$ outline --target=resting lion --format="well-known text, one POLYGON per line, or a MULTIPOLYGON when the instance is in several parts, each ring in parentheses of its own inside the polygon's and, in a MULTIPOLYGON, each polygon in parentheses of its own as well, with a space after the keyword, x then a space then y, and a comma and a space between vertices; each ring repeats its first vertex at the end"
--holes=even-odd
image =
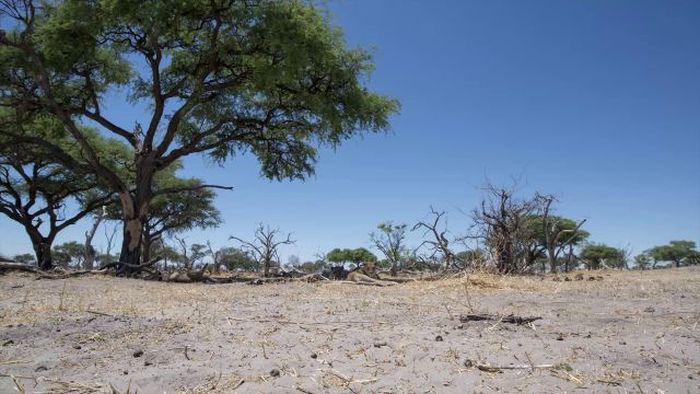
POLYGON ((347 277, 347 281, 353 282, 359 284, 381 286, 389 286, 394 285, 397 283, 389 281, 381 280, 377 272, 377 268, 375 262, 365 262, 356 269, 350 272, 347 277))

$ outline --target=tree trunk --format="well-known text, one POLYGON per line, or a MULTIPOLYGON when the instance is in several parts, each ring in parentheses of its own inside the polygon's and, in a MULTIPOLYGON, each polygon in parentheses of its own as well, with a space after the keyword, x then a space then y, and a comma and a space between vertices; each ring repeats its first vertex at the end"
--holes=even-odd
POLYGON ((569 245, 569 249, 566 262, 565 265, 565 272, 569 272, 572 270, 573 254, 573 245, 569 245))
POLYGON ((269 277, 270 261, 266 259, 264 262, 263 266, 264 270, 263 276, 265 277, 269 277))
POLYGON ((141 263, 141 248, 143 235, 144 221, 143 219, 147 210, 148 202, 132 197, 129 193, 121 193, 120 197, 123 213, 123 235, 119 261, 123 263, 138 265, 141 263))
POLYGON ((84 257, 83 266, 83 270, 91 270, 94 268, 94 264, 96 256, 96 251, 92 245, 92 241, 97 230, 100 224, 106 216, 105 208, 103 207, 102 211, 101 211, 96 215, 94 220, 93 225, 90 230, 85 233, 84 257))
POLYGON ((142 254, 141 258, 143 262, 149 262, 151 259, 151 251, 153 242, 148 235, 144 235, 143 240, 142 250, 142 254))
POLYGON ((557 261, 555 251, 552 249, 548 249, 548 260, 549 258, 550 269, 551 273, 557 273, 557 261))
POLYGON ((123 233, 122 246, 120 254, 120 262, 135 265, 141 265, 141 248, 143 240, 144 229, 144 225, 147 219, 151 200, 153 197, 152 189, 153 177, 155 170, 152 153, 146 154, 137 150, 135 159, 136 169, 136 187, 134 195, 128 191, 123 191, 118 194, 120 199, 123 215, 123 233))
POLYGON ((35 243, 33 240, 33 246, 37 260, 38 267, 42 270, 49 270, 53 268, 53 264, 51 252, 51 241, 45 238, 43 238, 35 243))
POLYGON ((47 237, 42 236, 37 229, 28 224, 25 228, 30 238, 36 256, 37 266, 42 270, 49 270, 54 268, 51 250, 55 235, 51 236, 51 234, 47 237))

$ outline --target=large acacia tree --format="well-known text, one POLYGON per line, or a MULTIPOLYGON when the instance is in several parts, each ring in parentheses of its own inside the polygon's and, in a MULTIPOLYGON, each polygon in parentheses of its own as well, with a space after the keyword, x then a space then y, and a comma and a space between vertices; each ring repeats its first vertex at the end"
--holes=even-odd
MULTIPOLYGON (((186 156, 201 152, 221 162, 234 155, 252 153, 260 162, 263 175, 272 179, 303 178, 313 172, 318 145, 334 146, 363 130, 376 132, 389 128, 388 117, 398 109, 397 101, 368 91, 362 84, 373 67, 370 54, 363 49, 348 49, 339 30, 331 26, 321 9, 304 0, 136 0, 70 0, 35 3, 31 0, 3 0, 0 14, 9 30, 0 32, 0 106, 12 109, 18 121, 40 115, 56 118, 84 152, 91 171, 119 196, 123 214, 122 263, 139 264, 143 229, 154 194, 154 174, 186 156), (130 182, 103 164, 100 155, 79 127, 86 121, 100 127, 102 132, 120 138, 133 148, 134 182, 130 182), (109 117, 109 105, 120 99, 148 111, 147 119, 109 117)), ((62 158, 62 150, 50 140, 35 138, 30 131, 8 134, 18 143, 40 145, 62 158)))
MULTIPOLYGON (((48 152, 40 147, 31 149, 22 149, 15 146, 0 134, 0 213, 21 225, 31 241, 39 268, 48 269, 53 267, 51 248, 56 237, 59 233, 87 216, 100 207, 111 204, 113 193, 106 188, 95 177, 74 172, 65 167, 48 152)), ((92 131, 85 129, 83 131, 101 153, 104 165, 114 168, 119 158, 125 157, 126 152, 120 144, 101 138, 92 131)), ((67 139, 54 136, 55 143, 63 148, 72 160, 79 164, 82 160, 81 154, 67 139)), ((36 135, 50 136, 54 131, 50 124, 32 124, 36 135)), ((0 122, 0 128, 7 129, 9 126, 0 122)))

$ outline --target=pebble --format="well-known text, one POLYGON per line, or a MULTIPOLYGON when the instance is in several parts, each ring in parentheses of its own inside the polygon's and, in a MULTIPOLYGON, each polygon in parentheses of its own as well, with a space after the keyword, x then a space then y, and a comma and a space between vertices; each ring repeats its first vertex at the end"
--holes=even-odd
POLYGON ((137 358, 142 356, 145 353, 141 350, 137 350, 133 353, 133 357, 137 358))
POLYGON ((277 369, 273 369, 270 371, 270 375, 273 377, 277 377, 280 376, 280 371, 277 369))

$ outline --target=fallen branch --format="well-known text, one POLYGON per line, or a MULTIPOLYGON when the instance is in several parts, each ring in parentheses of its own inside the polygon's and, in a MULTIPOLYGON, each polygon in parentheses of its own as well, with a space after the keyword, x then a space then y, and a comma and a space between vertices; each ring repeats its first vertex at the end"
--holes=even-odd
POLYGON ((66 272, 58 274, 40 274, 36 279, 65 279, 75 277, 91 274, 100 275, 106 275, 108 272, 105 270, 102 269, 98 270, 83 270, 71 272, 66 272))
POLYGON ((385 281, 389 281, 397 283, 402 283, 415 282, 419 280, 415 278, 409 278, 395 277, 389 276, 379 275, 379 279, 385 281))
POLYGON ((552 369, 558 366, 554 364, 526 365, 511 365, 501 366, 485 364, 478 363, 471 360, 466 360, 464 364, 469 368, 474 367, 482 371, 487 372, 499 372, 502 370, 510 370, 533 369, 552 369))
POLYGON ((353 320, 339 321, 317 322, 312 321, 308 322, 296 321, 281 319, 266 319, 264 318, 254 319, 227 317, 227 321, 233 321, 253 323, 276 323, 281 324, 304 325, 333 325, 344 324, 357 325, 361 324, 378 325, 399 325, 402 323, 383 321, 365 321, 353 320))
POLYGON ((395 285, 396 282, 392 282, 380 280, 370 281, 354 281, 345 280, 341 281, 334 281, 338 283, 349 284, 359 285, 370 286, 374 286, 383 287, 395 285))
POLYGON ((30 272, 34 273, 38 271, 37 267, 25 264, 19 263, 4 262, 0 264, 0 272, 5 271, 17 271, 30 272))
POLYGON ((115 316, 107 313, 91 310, 86 310, 87 313, 103 316, 109 317, 113 317, 115 316))
POLYGON ((541 317, 525 317, 517 316, 512 314, 508 315, 482 314, 467 314, 460 316, 460 321, 464 323, 472 321, 482 321, 486 320, 491 321, 497 321, 505 323, 517 324, 520 325, 530 323, 543 318, 541 317))

